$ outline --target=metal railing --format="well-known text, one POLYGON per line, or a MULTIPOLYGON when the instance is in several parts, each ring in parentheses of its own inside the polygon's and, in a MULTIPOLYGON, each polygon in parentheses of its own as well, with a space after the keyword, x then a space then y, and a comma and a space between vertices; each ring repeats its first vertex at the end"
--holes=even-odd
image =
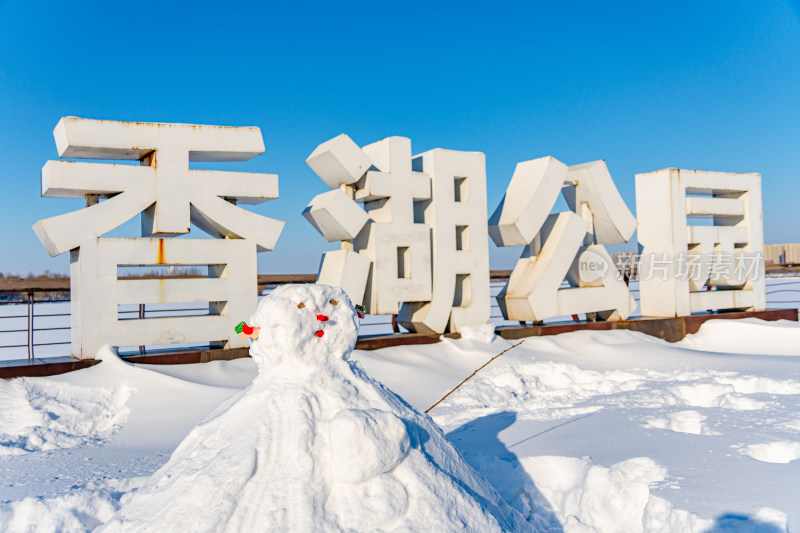
MULTIPOLYGON (((69 345, 71 341, 59 342, 35 342, 35 332, 49 331, 70 330, 71 326, 45 327, 36 327, 35 318, 54 317, 69 317, 71 313, 55 313, 35 314, 35 290, 29 290, 27 293, 27 300, 24 302, 10 301, 0 301, 0 305, 4 305, 25 307, 26 314, 0 315, 0 324, 5 324, 7 319, 26 319, 26 329, 0 329, 0 350, 6 349, 27 349, 27 362, 32 362, 35 356, 35 347, 41 346, 69 345), (7 344, 2 339, 10 334, 25 332, 26 344, 7 344)), ((0 358, 2 358, 2 353, 0 353, 0 358)))
MULTIPOLYGON (((28 288, 25 300, 0 301, 0 360, 26 360, 31 363, 38 357, 66 356, 70 354, 70 335, 61 336, 57 333, 71 331, 68 309, 64 311, 63 306, 70 304, 69 298, 51 299, 36 301, 36 293, 53 293, 53 287, 28 288), (7 308, 11 313, 5 314, 7 308)), ((800 278, 767 278, 767 302, 769 308, 800 308, 800 278)), ((179 316, 201 316, 208 313, 208 306, 197 307, 183 306, 171 308, 166 304, 134 304, 120 309, 118 314, 137 318, 179 316)), ((407 331, 396 323, 391 315, 369 315, 361 322, 361 334, 365 336, 407 331)), ((504 285, 507 271, 493 271, 491 286, 491 302, 490 323, 497 325, 515 325, 519 322, 504 320, 495 298, 504 285)), ((271 276, 268 284, 260 284, 263 288, 260 292, 261 298, 283 281, 279 276, 271 276)), ((639 298, 638 283, 631 282, 629 287, 638 304, 639 298)), ((292 276, 291 282, 308 281, 305 276, 292 276)), ((130 347, 142 354, 147 352, 148 346, 130 347)), ((569 319, 575 317, 560 317, 547 322, 569 319)), ((0 296, 4 292, 11 292, 0 289, 0 296)))

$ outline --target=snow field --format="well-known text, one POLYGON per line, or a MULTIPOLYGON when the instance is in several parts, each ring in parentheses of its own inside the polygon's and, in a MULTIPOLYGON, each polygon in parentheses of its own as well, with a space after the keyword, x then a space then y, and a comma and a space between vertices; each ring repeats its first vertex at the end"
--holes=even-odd
MULTIPOLYGON (((768 333, 771 322, 739 321, 737 336, 761 339, 762 351, 782 357, 765 356, 743 343, 754 354, 706 353, 696 346, 716 346, 716 337, 732 335, 730 329, 714 327, 724 321, 710 321, 699 333, 675 345, 632 332, 579 332, 553 337, 531 338, 484 369, 430 412, 471 464, 498 488, 502 496, 541 530, 568 531, 704 531, 727 524, 726 512, 733 510, 745 517, 735 527, 765 527, 767 531, 785 531, 787 522, 800 519, 794 491, 800 476, 794 444, 800 436, 800 357, 783 357, 793 350, 800 356, 800 327, 783 321, 772 325, 783 333, 778 342, 768 333), (785 462, 786 472, 761 473, 747 451, 785 462)), ((420 361, 404 347, 385 349, 382 354, 363 352, 356 354, 366 369, 421 409, 435 401, 460 380, 447 381, 443 367, 458 366, 464 376, 512 343, 496 338, 489 344, 447 340, 429 349, 432 360, 420 361), (405 359, 411 368, 421 365, 430 377, 424 389, 437 391, 424 396, 400 370, 405 359)))
MULTIPOLYGON (((673 345, 632 331, 585 332, 531 339, 496 360, 429 413, 473 470, 469 483, 482 487, 475 470, 493 486, 477 491, 488 495, 494 489, 538 531, 595 532, 660 531, 790 531, 800 522, 796 491, 800 475, 800 328, 796 324, 744 320, 733 331, 708 322, 699 333, 673 345), (722 346, 722 340, 739 345, 738 352, 701 348, 722 346)), ((195 497, 193 490, 213 492, 224 486, 228 506, 243 505, 227 523, 245 525, 247 512, 272 499, 302 504, 329 529, 391 529, 405 518, 437 513, 436 493, 448 494, 470 470, 455 468, 449 481, 429 472, 430 463, 455 465, 438 427, 415 417, 377 383, 365 389, 355 377, 339 381, 348 400, 339 404, 325 393, 335 372, 313 373, 316 358, 303 363, 302 389, 290 388, 242 400, 257 371, 252 360, 177 366, 128 365, 106 352, 102 365, 62 376, 0 382, 2 402, 14 409, 0 409, 0 432, 17 435, 44 434, 39 448, 19 446, 20 437, 3 440, 0 470, 0 531, 39 531, 86 531, 117 517, 108 530, 136 515, 136 509, 157 509, 161 491, 172 485, 170 500, 182 516, 196 516, 200 527, 219 509, 203 504, 196 511, 178 502, 195 497), (305 469, 329 471, 320 491, 286 489, 304 478, 305 469), (282 464, 282 490, 252 472, 282 464), (425 514, 415 501, 427 490, 435 494, 425 514), (268 413, 271 426, 260 429, 253 413, 268 413), (312 465, 303 466, 305 454, 286 456, 289 450, 309 450, 312 465), (80 428, 75 441, 62 428, 80 428), (248 478, 252 489, 236 488, 248 478), (263 450, 251 460, 250 449, 263 450)), ((396 347, 372 352, 354 351, 356 377, 359 366, 422 412, 464 378, 512 343, 480 331, 433 345, 396 347)), ((474 520, 484 520, 492 498, 460 509, 474 520)), ((293 524, 288 516, 275 516, 274 523, 293 524)))

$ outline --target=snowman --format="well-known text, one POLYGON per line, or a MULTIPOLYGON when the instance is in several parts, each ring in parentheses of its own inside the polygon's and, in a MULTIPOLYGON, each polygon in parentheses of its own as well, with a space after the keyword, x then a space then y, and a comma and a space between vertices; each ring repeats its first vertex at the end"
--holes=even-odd
POLYGON ((264 298, 241 332, 254 338, 249 351, 260 372, 250 387, 223 403, 185 438, 168 461, 137 491, 125 496, 117 514, 99 531, 231 531, 241 532, 414 531, 529 531, 529 525, 463 459, 428 416, 419 413, 363 371, 358 364, 348 360, 357 339, 359 314, 342 289, 323 285, 282 285, 264 298))

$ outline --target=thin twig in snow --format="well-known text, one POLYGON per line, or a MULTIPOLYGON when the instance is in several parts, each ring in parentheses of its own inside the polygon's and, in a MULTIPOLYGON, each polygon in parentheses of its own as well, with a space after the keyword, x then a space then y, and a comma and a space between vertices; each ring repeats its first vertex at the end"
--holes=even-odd
POLYGON ((501 352, 493 357, 483 365, 474 371, 471 375, 466 378, 450 391, 443 397, 438 401, 428 408, 425 412, 426 414, 435 407, 450 395, 454 392, 467 381, 473 377, 479 371, 485 367, 493 361, 508 351, 523 343, 527 339, 523 339, 523 340, 501 352))

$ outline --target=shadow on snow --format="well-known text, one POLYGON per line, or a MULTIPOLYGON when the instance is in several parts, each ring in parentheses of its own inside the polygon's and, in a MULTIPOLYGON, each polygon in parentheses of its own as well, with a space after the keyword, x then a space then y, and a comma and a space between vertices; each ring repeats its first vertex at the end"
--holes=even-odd
POLYGON ((467 462, 489 481, 506 501, 523 515, 530 524, 538 531, 553 533, 563 533, 563 528, 549 503, 540 492, 517 458, 499 439, 499 433, 513 424, 517 417, 516 412, 504 411, 473 420, 448 433, 447 437, 459 450, 467 462))

